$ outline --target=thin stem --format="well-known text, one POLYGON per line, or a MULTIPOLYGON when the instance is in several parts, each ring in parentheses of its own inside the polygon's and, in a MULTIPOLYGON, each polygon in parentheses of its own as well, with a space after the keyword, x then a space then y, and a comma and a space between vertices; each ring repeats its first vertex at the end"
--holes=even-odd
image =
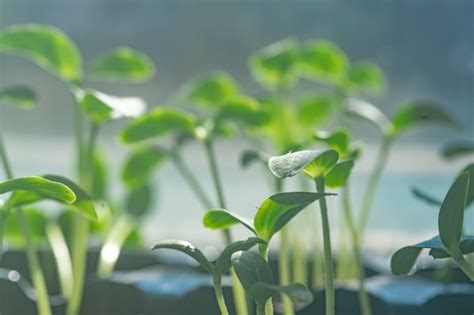
POLYGON ((269 315, 267 314, 266 313, 266 304, 262 304, 258 303, 257 306, 257 315, 269 315))
MULTIPOLYGON (((73 274, 74 283, 73 284, 73 291, 67 311, 67 315, 75 315, 79 314, 80 310, 84 286, 86 268, 87 252, 87 246, 89 230, 89 223, 86 217, 80 214, 75 214, 73 225, 72 246, 73 250, 72 254, 73 274)), ((84 162, 87 166, 80 175, 80 185, 88 191, 91 189, 94 175, 93 164, 95 145, 98 133, 99 125, 91 122, 90 135, 84 162)))
POLYGON ((221 282, 220 279, 216 279, 216 277, 214 277, 214 286, 216 299, 221 313, 221 315, 227 315, 229 314, 225 301, 222 290, 221 282))
MULTIPOLYGON (((325 288, 326 296, 326 315, 335 315, 335 300, 334 277, 333 264, 329 221, 326 200, 324 196, 319 199, 319 200, 323 230, 324 258, 325 279, 326 289, 325 288)), ((316 191, 320 193, 325 193, 325 183, 323 177, 320 177, 315 180, 316 187, 316 191)))
POLYGON ((10 179, 14 177, 13 176, 11 168, 7 154, 5 146, 3 141, 3 137, 0 133, 0 157, 2 161, 2 164, 3 168, 6 178, 10 179))
POLYGON ((25 238, 26 242, 26 252, 28 260, 29 267, 31 274, 32 281, 34 285, 36 291, 38 314, 41 315, 51 315, 52 313, 51 308, 49 304, 49 299, 45 279, 41 267, 37 253, 35 249, 34 245, 28 225, 22 209, 18 208, 16 211, 19 219, 23 234, 25 238))
POLYGON ((219 206, 225 209, 226 207, 226 203, 224 198, 223 187, 221 181, 219 172, 214 148, 213 143, 211 139, 204 140, 204 143, 211 170, 211 174, 218 199, 219 206))
POLYGON ((312 286, 313 290, 317 290, 321 289, 324 285, 324 261, 320 258, 323 256, 323 252, 321 249, 321 225, 318 217, 314 211, 313 214, 313 218, 312 222, 313 228, 313 234, 312 241, 313 245, 312 248, 313 252, 312 277, 312 286))
POLYGON ((376 190, 387 160, 393 139, 391 137, 385 136, 382 141, 382 144, 378 153, 377 159, 375 165, 367 183, 366 189, 363 196, 359 224, 358 228, 359 234, 363 235, 364 232, 367 225, 376 190))
POLYGON ((372 313, 370 301, 369 297, 365 288, 365 273, 362 258, 360 244, 360 238, 358 232, 356 228, 352 214, 350 204, 350 192, 349 188, 348 183, 343 187, 342 195, 343 203, 343 207, 345 222, 349 228, 352 235, 353 245, 353 254, 357 270, 359 287, 359 299, 361 310, 361 315, 371 315, 372 313))

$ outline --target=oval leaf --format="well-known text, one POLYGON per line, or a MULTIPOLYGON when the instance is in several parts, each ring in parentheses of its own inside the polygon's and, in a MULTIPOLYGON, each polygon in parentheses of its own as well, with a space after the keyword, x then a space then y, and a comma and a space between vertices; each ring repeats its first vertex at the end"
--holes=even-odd
POLYGON ((334 188, 341 187, 345 185, 351 173, 354 163, 352 160, 346 160, 338 163, 330 170, 326 176, 325 180, 325 184, 327 187, 334 188))
POLYGON ((26 86, 13 86, 0 90, 0 103, 6 103, 4 104, 15 105, 21 107, 25 109, 31 109, 35 105, 37 101, 37 97, 35 91, 30 88, 26 86))
POLYGON ((211 274, 215 273, 214 272, 214 267, 199 249, 195 247, 192 243, 186 241, 176 240, 164 240, 155 245, 152 249, 154 250, 161 249, 169 249, 176 250, 185 254, 189 256, 195 260, 207 271, 211 274))
POLYGON ((153 197, 155 196, 152 185, 148 183, 146 183, 134 188, 130 190, 127 196, 126 207, 126 211, 131 215, 137 219, 140 219, 150 212, 153 201, 153 197))
POLYGON ((398 275, 405 275, 409 273, 412 269, 419 255, 423 248, 420 248, 416 246, 408 246, 402 248, 395 252, 391 259, 391 270, 393 274, 398 275))
POLYGON ((321 174, 316 174, 321 171, 325 172, 330 163, 333 162, 332 167, 337 161, 337 152, 333 150, 326 151, 306 150, 298 151, 279 156, 269 157, 268 164, 270 170, 276 177, 281 178, 291 177, 296 175, 302 171, 308 166, 314 162, 309 171, 313 172, 318 176, 321 174))
POLYGON ((257 234, 252 224, 249 220, 231 212, 223 209, 214 209, 206 212, 203 218, 203 225, 210 229, 225 229, 233 225, 240 223, 256 235, 257 234))
POLYGON ((385 86, 385 79, 383 71, 376 65, 372 63, 366 62, 360 62, 353 65, 348 72, 346 81, 344 84, 346 89, 357 92, 364 92, 374 94, 378 94, 384 90, 385 86))
POLYGON ((306 192, 291 192, 289 193, 282 193, 271 196, 262 203, 256 213, 254 219, 254 227, 259 237, 268 242, 269 242, 273 235, 279 231, 284 226, 295 216, 302 210, 315 201, 324 196, 330 195, 331 194, 326 194, 306 192))
POLYGON ((461 128, 459 122, 455 119, 447 112, 432 102, 424 101, 415 101, 400 108, 391 119, 394 128, 392 133, 398 134, 409 129, 425 124, 431 124, 453 128, 457 129, 461 128))
POLYGON ((315 132, 314 137, 315 140, 321 141, 327 144, 331 148, 337 151, 341 158, 346 158, 350 153, 350 135, 348 130, 342 128, 332 132, 320 131, 315 132))
POLYGON ((217 121, 226 120, 234 121, 242 124, 248 126, 258 126, 263 124, 267 122, 269 118, 269 114, 265 111, 261 109, 259 103, 254 99, 249 97, 243 96, 238 96, 227 101, 223 103, 221 108, 218 113, 216 119, 217 121))
POLYGON ((339 156, 336 150, 329 150, 321 153, 310 163, 305 167, 304 172, 309 176, 314 179, 322 176, 326 176, 330 171, 336 164, 338 160, 339 156))
POLYGON ((386 116, 382 111, 375 106, 365 101, 358 99, 352 98, 347 99, 346 113, 351 116, 367 121, 375 126, 379 129, 381 133, 385 135, 391 133, 393 129, 392 123, 386 116))
POLYGON ((231 258, 234 253, 241 251, 247 251, 253 247, 258 244, 266 244, 262 239, 251 237, 246 240, 242 241, 238 241, 230 244, 226 247, 215 262, 215 274, 221 275, 226 272, 230 269, 232 265, 231 258))
POLYGON ((438 227, 440 238, 443 244, 449 251, 451 255, 456 256, 460 254, 459 246, 463 228, 464 212, 468 190, 469 189, 470 175, 468 172, 463 172, 456 180, 450 188, 440 208, 438 219, 438 227))
POLYGON ((194 117, 184 112, 174 110, 166 108, 156 108, 155 110, 135 120, 123 130, 120 136, 121 140, 125 143, 132 143, 168 134, 173 132, 177 132, 184 133, 182 132, 193 133, 195 126, 195 121, 194 117))
POLYGON ((312 303, 313 299, 313 295, 310 290, 301 284, 293 284, 282 286, 259 282, 254 284, 249 290, 249 294, 254 300, 258 301, 262 301, 267 300, 274 295, 278 293, 283 294, 289 297, 292 301, 298 308, 302 308, 312 303))
POLYGON ((145 147, 137 150, 128 157, 122 170, 122 179, 128 187, 137 187, 148 181, 152 175, 152 172, 164 162, 167 156, 167 152, 157 147, 145 147))
POLYGON ((231 76, 223 72, 212 72, 193 80, 186 89, 185 93, 188 99, 197 104, 212 106, 218 106, 232 98, 239 93, 238 88, 235 82, 231 77, 231 76))
POLYGON ((119 47, 100 56, 93 61, 87 71, 87 75, 96 80, 135 82, 141 82, 150 79, 153 75, 155 71, 153 63, 149 57, 131 48, 125 47, 119 47))
POLYGON ((304 97, 298 104, 297 111, 298 118, 298 122, 306 126, 311 127, 324 125, 335 114, 342 108, 343 100, 340 96, 332 93, 327 93, 319 92, 304 97))
POLYGON ((58 29, 53 27, 33 24, 27 24, 25 25, 16 25, 7 28, 0 33, 0 52, 4 52, 21 55, 31 60, 40 66, 46 68, 67 81, 78 81, 81 77, 81 57, 75 45, 63 32, 58 29))

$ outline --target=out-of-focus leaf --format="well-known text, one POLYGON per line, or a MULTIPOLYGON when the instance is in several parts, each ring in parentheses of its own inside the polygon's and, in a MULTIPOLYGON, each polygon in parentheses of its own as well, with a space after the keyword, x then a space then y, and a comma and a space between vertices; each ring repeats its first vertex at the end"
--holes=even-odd
POLYGON ((196 122, 193 116, 184 112, 162 107, 161 108, 157 108, 148 114, 138 118, 133 121, 121 132, 120 137, 124 143, 133 143, 156 137, 162 136, 173 132, 186 133, 190 133, 194 132, 196 122))
POLYGON ((130 190, 127 196, 127 200, 126 209, 128 213, 137 219, 140 219, 147 215, 150 211, 153 200, 154 195, 153 186, 148 183, 143 184, 130 190))
POLYGON ((241 241, 237 241, 228 245, 223 251, 215 262, 215 270, 216 274, 221 275, 228 271, 232 265, 231 258, 234 253, 241 251, 248 251, 253 247, 258 244, 266 244, 262 239, 251 237, 246 240, 241 241))
POLYGON ((194 79, 190 84, 187 92, 186 93, 188 98, 195 103, 203 105, 214 106, 218 106, 236 96, 239 92, 237 85, 233 79, 227 74, 223 72, 213 72, 194 79))
POLYGON ((331 148, 337 151, 341 158, 347 158, 350 152, 350 135, 348 130, 342 128, 336 130, 332 132, 320 131, 315 132, 314 137, 316 140, 321 141, 327 144, 331 148))
POLYGON ((268 121, 269 117, 269 113, 263 110, 255 99, 249 97, 243 96, 239 96, 226 101, 222 104, 220 109, 216 117, 217 121, 224 120, 228 120, 233 121, 249 126, 258 126, 263 124, 268 121))
POLYGON ((355 64, 349 69, 346 80, 344 84, 345 88, 351 91, 371 93, 372 94, 377 94, 381 92, 385 89, 385 79, 384 74, 380 67, 372 63, 366 62, 360 62, 355 64))
POLYGON ((288 38, 272 44, 259 51, 250 58, 250 68, 253 75, 259 83, 268 88, 286 88, 290 87, 296 82, 298 71, 299 58, 300 54, 298 44, 295 40, 288 38))
MULTIPOLYGON (((462 255, 465 255, 470 254, 474 252, 474 236, 470 235, 465 235, 461 236, 460 244, 460 248, 462 255)), ((430 251, 430 255, 436 259, 448 258, 452 256, 446 251, 446 250, 443 245, 443 248, 432 248, 430 251)))
MULTIPOLYGON (((39 209, 32 208, 30 209, 23 209, 23 215, 25 216, 31 236, 34 242, 38 242, 44 239, 45 233, 45 229, 47 221, 45 214, 39 209)), ((25 245, 25 237, 17 213, 13 212, 7 217, 5 227, 5 238, 10 242, 15 245, 20 246, 25 245)))
POLYGON ((392 123, 386 116, 386 115, 375 106, 365 101, 358 99, 352 98, 347 99, 346 113, 351 116, 367 121, 374 125, 379 129, 381 133, 385 135, 391 133, 393 129, 392 123))
POLYGON ((335 188, 344 186, 348 179, 351 173, 354 163, 352 160, 345 160, 336 164, 327 174, 325 180, 325 185, 331 188, 335 188))
POLYGON ((51 71, 67 81, 78 81, 81 77, 81 57, 75 45, 63 32, 56 28, 48 26, 34 24, 13 25, 0 32, 0 52, 3 52, 20 55, 29 59, 38 65, 51 71))
POLYGON ((212 274, 214 273, 214 267, 199 249, 195 247, 192 243, 186 241, 176 240, 165 240, 160 242, 153 247, 153 250, 162 249, 170 249, 179 251, 189 256, 195 260, 207 271, 212 274))
POLYGON ((324 196, 327 196, 331 194, 327 194, 304 192, 292 192, 290 193, 282 193, 274 195, 268 198, 261 204, 254 217, 254 227, 259 237, 268 242, 269 242, 273 235, 279 231, 283 227, 295 216, 302 210, 315 201, 324 196))
POLYGON ((391 120, 394 128, 393 131, 395 135, 405 131, 424 124, 430 124, 442 126, 457 129, 462 128, 456 119, 443 109, 437 105, 433 103, 425 101, 416 101, 401 107, 393 116, 391 120))
POLYGON ((442 156, 447 159, 455 159, 460 158, 465 156, 474 155, 474 142, 469 141, 459 142, 461 141, 457 142, 450 143, 444 147, 443 146, 442 152, 442 156))
POLYGON ((36 104, 37 100, 37 96, 34 90, 26 86, 17 85, 19 86, 14 86, 6 88, 0 90, 0 103, 4 103, 6 104, 18 106, 25 109, 31 109, 36 104))
POLYGON ((413 195, 417 198, 432 206, 441 206, 442 202, 442 201, 415 187, 413 187, 412 190, 413 195))
POLYGON ((469 187, 470 177, 469 172, 464 172, 458 177, 450 188, 444 199, 439 212, 438 221, 438 227, 440 238, 443 244, 449 251, 455 257, 460 254, 459 246, 463 228, 464 212, 469 187))
POLYGON ((250 288, 249 294, 254 300, 258 301, 262 301, 267 300, 274 295, 278 293, 283 294, 287 296, 291 299, 294 304, 298 305, 299 308, 304 307, 310 304, 313 300, 313 296, 310 290, 301 284, 292 284, 283 286, 271 284, 260 282, 261 283, 256 283, 250 288))
POLYGON ((348 64, 347 58, 343 51, 333 43, 325 40, 313 40, 304 43, 301 59, 301 66, 303 74, 307 77, 314 80, 331 83, 338 83, 345 77, 348 64))
POLYGON ((467 194, 465 207, 467 208, 470 206, 471 206, 474 201, 474 163, 472 163, 468 165, 461 171, 460 175, 461 174, 466 172, 469 173, 470 178, 470 182, 467 194))
POLYGON ((342 105, 342 99, 338 96, 334 94, 326 93, 315 93, 305 97, 298 105, 298 121, 306 126, 317 126, 324 125, 335 113, 341 109, 342 105))
POLYGON ((333 167, 336 163, 338 158, 338 153, 334 150, 323 151, 315 150, 305 150, 294 152, 279 156, 270 157, 268 161, 268 165, 271 171, 276 177, 281 178, 292 177, 304 170, 308 175, 317 177, 323 175, 333 167))
POLYGON ((108 191, 108 171, 105 158, 103 154, 99 149, 94 150, 93 171, 94 177, 93 175, 92 192, 92 196, 95 200, 99 199, 106 200, 108 191))
POLYGON ((249 167, 252 163, 259 162, 266 164, 268 160, 268 157, 263 153, 259 151, 251 150, 246 150, 241 154, 240 159, 240 165, 244 168, 245 168, 249 167))
POLYGON ((206 212, 203 218, 203 225, 210 229, 225 229, 233 225, 240 223, 256 235, 257 234, 255 230, 251 221, 247 219, 229 211, 222 209, 213 209, 206 212))
POLYGON ((119 47, 106 53, 93 60, 87 70, 87 75, 94 79, 100 80, 111 81, 140 82, 150 79, 153 75, 155 71, 153 63, 149 57, 129 47, 119 47))
POLYGON ((122 170, 122 178, 128 187, 137 187, 149 181, 153 171, 163 163, 167 157, 167 153, 163 150, 157 147, 149 146, 150 147, 141 148, 135 151, 128 157, 122 170))
POLYGON ((76 99, 78 104, 91 121, 98 123, 102 123, 110 119, 128 118, 132 118, 140 116, 145 113, 147 106, 143 99, 136 97, 120 97, 109 95, 92 89, 84 90, 78 89, 76 92, 76 99))

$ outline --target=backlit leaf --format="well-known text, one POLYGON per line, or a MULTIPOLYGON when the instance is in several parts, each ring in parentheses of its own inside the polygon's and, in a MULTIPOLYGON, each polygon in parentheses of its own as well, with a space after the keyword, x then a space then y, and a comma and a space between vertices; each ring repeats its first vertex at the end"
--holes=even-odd
POLYGON ((314 137, 315 140, 321 141, 327 144, 331 148, 337 151, 341 158, 347 158, 350 153, 350 135, 348 130, 342 128, 336 130, 332 132, 320 131, 315 132, 314 137))
POLYGON ((251 221, 247 219, 229 211, 222 209, 213 209, 206 212, 203 218, 203 225, 210 229, 225 229, 233 225, 240 223, 252 232, 252 233, 257 234, 255 230, 251 221))
POLYGON ((336 150, 328 150, 321 153, 310 163, 304 168, 304 173, 314 179, 323 176, 327 176, 331 170, 336 164, 338 160, 339 156, 336 150))
POLYGON ((192 101, 198 104, 212 106, 218 106, 234 97, 239 93, 237 85, 233 79, 227 74, 223 72, 213 72, 194 79, 189 85, 188 90, 186 93, 188 98, 192 101))
POLYGON ((344 186, 348 179, 351 173, 354 163, 352 160, 346 160, 338 163, 327 173, 325 180, 325 185, 331 188, 335 188, 344 186))

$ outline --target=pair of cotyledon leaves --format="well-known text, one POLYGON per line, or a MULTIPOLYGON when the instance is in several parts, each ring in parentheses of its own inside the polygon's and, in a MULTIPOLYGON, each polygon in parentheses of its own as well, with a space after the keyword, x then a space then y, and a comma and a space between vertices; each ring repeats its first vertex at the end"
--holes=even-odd
MULTIPOLYGON (((74 85, 83 80, 82 62, 80 54, 74 43, 62 32, 56 28, 48 26, 32 24, 18 25, 9 27, 0 32, 0 52, 20 55, 32 61, 36 64, 48 70, 67 82, 74 85)), ((87 78, 105 81, 140 82, 151 78, 155 71, 152 61, 146 56, 130 48, 120 47, 106 53, 95 59, 85 71, 87 78)), ((124 117, 135 117, 144 112, 145 104, 141 98, 125 98, 113 96, 93 90, 82 90, 74 87, 75 95, 79 104, 92 121, 99 123, 109 119, 124 117)), ((0 91, 0 99, 29 107, 35 99, 35 95, 31 90, 23 87, 0 91)))
POLYGON ((360 91, 372 93, 377 93, 384 89, 385 81, 383 73, 377 65, 367 62, 359 62, 351 65, 347 57, 341 49, 331 42, 323 40, 312 40, 305 42, 301 45, 294 38, 288 38, 272 44, 260 50, 250 58, 250 68, 257 81, 267 88, 288 88, 294 85, 300 76, 312 80, 336 85, 351 91, 360 91))
POLYGON ((170 249, 179 251, 189 256, 195 260, 209 273, 213 276, 214 285, 220 285, 222 275, 233 267, 242 285, 250 297, 257 303, 262 305, 275 294, 282 293, 287 295, 302 307, 312 302, 313 297, 311 293, 307 288, 300 284, 295 284, 284 286, 276 285, 269 265, 261 256, 249 250, 256 245, 267 243, 259 238, 251 237, 243 241, 238 241, 230 244, 224 249, 215 262, 210 262, 199 249, 189 242, 177 240, 168 240, 162 241, 153 247, 154 250, 161 249, 170 249))
POLYGON ((0 194, 12 193, 5 204, 4 208, 9 209, 13 209, 25 206, 47 199, 54 200, 65 204, 72 209, 82 214, 93 221, 98 219, 96 207, 91 197, 80 187, 72 181, 64 177, 53 175, 46 175, 41 177, 25 177, 8 180, 0 183, 0 194))
POLYGON ((397 275, 401 275, 409 273, 413 267, 422 249, 430 249, 430 254, 435 258, 440 258, 453 257, 455 260, 463 257, 460 256, 474 252, 474 236, 462 235, 464 218, 464 212, 470 188, 470 173, 467 171, 460 174, 450 188, 441 205, 438 217, 438 229, 439 235, 429 240, 410 246, 404 247, 399 250, 392 256, 391 263, 392 272, 397 275))

